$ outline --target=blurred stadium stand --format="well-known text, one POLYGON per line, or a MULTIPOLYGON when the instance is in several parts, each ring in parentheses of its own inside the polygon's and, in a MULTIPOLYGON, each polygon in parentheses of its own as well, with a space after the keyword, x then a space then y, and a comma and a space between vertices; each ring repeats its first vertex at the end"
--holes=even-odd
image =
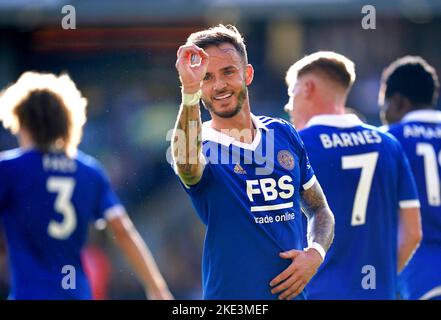
MULTIPOLYGON (((306 54, 319 50, 332 50, 347 55, 356 63, 357 79, 347 104, 364 115, 370 124, 379 125, 377 98, 381 69, 397 57, 408 54, 421 55, 440 72, 441 68, 441 1, 402 1, 272 0, 165 0, 159 1, 41 0, 37 1, 0 0, 0 86, 4 87, 27 69, 69 73, 89 100, 88 118, 81 149, 97 157, 105 166, 117 191, 144 238, 150 246, 176 298, 192 299, 201 297, 200 263, 203 238, 203 227, 194 213, 188 198, 180 187, 165 157, 169 144, 166 139, 167 131, 173 127, 180 99, 179 81, 174 67, 177 49, 191 32, 219 23, 235 23, 244 35, 247 44, 250 63, 255 66, 255 79, 250 89, 253 113, 285 117, 283 107, 287 100, 284 73, 292 63, 306 54), (61 9, 66 3, 76 8, 76 30, 62 30, 61 25, 61 9), (374 5, 377 15, 376 30, 363 30, 361 9, 365 4, 374 5)), ((96 231, 92 241, 103 246, 112 263, 108 297, 112 299, 143 299, 143 289, 103 232, 96 231)), ((0 299, 7 295, 7 278, 4 245, 0 245, 0 299)), ((16 147, 16 141, 3 129, 0 133, 0 150, 16 147)))

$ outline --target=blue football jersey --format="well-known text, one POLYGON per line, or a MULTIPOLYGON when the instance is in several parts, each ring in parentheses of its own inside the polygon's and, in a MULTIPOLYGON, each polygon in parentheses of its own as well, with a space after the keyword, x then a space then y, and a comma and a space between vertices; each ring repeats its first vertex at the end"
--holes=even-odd
POLYGON ((399 208, 419 206, 415 184, 408 162, 398 141, 388 134, 382 133, 376 128, 364 124, 354 115, 322 115, 311 118, 305 129, 299 132, 308 152, 312 166, 327 198, 330 207, 335 217, 335 237, 333 243, 317 273, 307 287, 309 299, 395 299, 397 290, 397 241, 399 208))
POLYGON ((441 297, 441 194, 440 183, 441 161, 441 112, 433 110, 421 110, 408 113, 400 123, 391 126, 389 130, 401 143, 408 158, 414 174, 421 203, 423 238, 422 242, 412 259, 400 275, 400 293, 404 299, 429 299, 436 296, 441 297))
MULTIPOLYGON (((203 291, 205 299, 277 299, 278 295, 271 294, 270 281, 288 267, 292 261, 280 258, 278 253, 293 249, 302 249, 303 229, 300 206, 300 192, 309 188, 314 184, 315 178, 302 142, 294 128, 286 121, 272 118, 251 116, 257 132, 252 144, 240 143, 229 136, 210 128, 210 122, 204 123, 202 128, 203 152, 207 162, 201 179, 197 184, 189 187, 183 185, 206 228, 202 267, 203 271, 203 291)), ((303 291, 296 299, 304 299, 305 295, 303 291)))
POLYGON ((3 222, 6 236, 11 276, 11 286, 10 299, 91 299, 91 291, 80 260, 80 253, 87 237, 89 223, 119 211, 120 204, 98 162, 91 157, 79 152, 75 158, 69 158, 61 153, 44 154, 36 150, 27 150, 16 149, 0 153, 0 215, 3 222))

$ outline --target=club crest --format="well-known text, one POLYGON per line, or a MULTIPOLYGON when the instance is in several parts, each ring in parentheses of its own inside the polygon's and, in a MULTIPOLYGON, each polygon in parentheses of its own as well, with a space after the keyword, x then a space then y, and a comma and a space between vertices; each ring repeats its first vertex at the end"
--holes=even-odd
POLYGON ((293 169, 295 164, 293 155, 288 151, 286 150, 280 150, 277 155, 277 159, 280 165, 284 168, 288 170, 292 170, 293 169))

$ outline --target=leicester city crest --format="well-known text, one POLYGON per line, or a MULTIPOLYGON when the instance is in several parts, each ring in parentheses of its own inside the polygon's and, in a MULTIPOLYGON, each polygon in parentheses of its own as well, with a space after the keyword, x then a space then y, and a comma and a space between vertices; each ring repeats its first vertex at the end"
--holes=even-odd
POLYGON ((293 169, 295 164, 293 155, 287 150, 280 150, 277 155, 277 159, 280 165, 284 168, 290 171, 291 170, 293 169))

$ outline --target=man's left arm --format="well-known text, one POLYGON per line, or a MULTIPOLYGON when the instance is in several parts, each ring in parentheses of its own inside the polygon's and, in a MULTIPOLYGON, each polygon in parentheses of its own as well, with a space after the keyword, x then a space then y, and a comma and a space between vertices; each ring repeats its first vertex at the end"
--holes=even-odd
POLYGON ((329 249, 334 237, 334 227, 335 223, 333 214, 330 209, 327 203, 326 198, 318 181, 315 181, 312 187, 306 190, 301 194, 302 198, 302 210, 308 219, 308 229, 307 236, 309 248, 314 248, 319 252, 323 259, 325 252, 329 249), (317 243, 320 246, 316 246, 317 243))
POLYGON ((124 210, 122 214, 115 215, 107 220, 108 226, 112 233, 117 244, 138 275, 144 285, 145 291, 149 300, 173 300, 173 298, 149 248, 140 235, 130 218, 124 210))
POLYGON ((318 181, 315 181, 313 185, 302 193, 302 210, 308 219, 308 247, 303 251, 295 249, 280 253, 280 258, 293 260, 289 267, 271 281, 269 286, 273 287, 271 291, 274 295, 280 293, 278 297, 280 299, 290 300, 302 292, 304 288, 314 275, 323 261, 325 253, 329 248, 333 240, 334 234, 334 217, 327 203, 326 198, 318 181))

